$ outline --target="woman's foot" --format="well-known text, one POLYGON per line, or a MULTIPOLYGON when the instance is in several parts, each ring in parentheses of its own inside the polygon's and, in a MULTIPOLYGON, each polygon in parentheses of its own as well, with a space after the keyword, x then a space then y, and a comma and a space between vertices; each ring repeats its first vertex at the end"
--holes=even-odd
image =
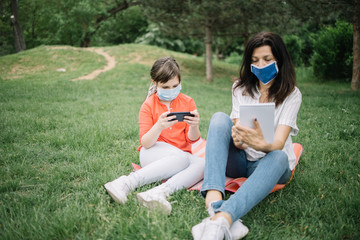
POLYGON ((230 227, 229 223, 224 217, 220 217, 215 220, 211 220, 210 217, 205 219, 200 223, 196 225, 192 228, 192 233, 194 240, 221 240, 225 239, 230 240, 231 238, 230 227))
MULTIPOLYGON (((232 240, 236 240, 241 239, 247 235, 249 231, 248 227, 247 227, 243 224, 241 219, 237 219, 239 220, 233 222, 230 228, 231 238, 232 240)), ((212 204, 213 203, 212 201, 209 205, 208 209, 208 213, 210 217, 213 217, 215 214, 212 204)))

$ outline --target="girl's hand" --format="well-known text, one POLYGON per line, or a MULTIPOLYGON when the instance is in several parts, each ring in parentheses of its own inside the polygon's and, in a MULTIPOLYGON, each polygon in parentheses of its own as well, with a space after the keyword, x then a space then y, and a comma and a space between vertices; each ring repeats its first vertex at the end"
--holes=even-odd
POLYGON ((261 128, 257 120, 258 119, 254 119, 253 124, 254 124, 254 128, 250 128, 245 126, 243 126, 238 123, 235 124, 232 129, 232 136, 234 140, 235 145, 238 144, 242 143, 247 145, 251 147, 256 150, 262 151, 267 148, 269 144, 265 141, 261 128))
POLYGON ((158 121, 156 122, 154 126, 156 125, 161 131, 172 126, 173 125, 178 122, 178 120, 174 120, 172 119, 176 119, 176 115, 167 117, 167 115, 171 112, 169 111, 162 113, 159 117, 158 121), (171 121, 172 120, 174 121, 171 121))
POLYGON ((194 115, 194 117, 188 116, 184 116, 184 122, 188 124, 190 126, 198 126, 200 121, 200 117, 198 112, 196 111, 198 110, 194 110, 194 111, 189 112, 194 115))

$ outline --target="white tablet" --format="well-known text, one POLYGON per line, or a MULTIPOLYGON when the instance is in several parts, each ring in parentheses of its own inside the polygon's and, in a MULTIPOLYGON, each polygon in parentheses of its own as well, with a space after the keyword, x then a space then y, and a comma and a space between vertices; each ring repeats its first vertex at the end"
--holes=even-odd
POLYGON ((275 103, 260 103, 256 104, 240 104, 240 115, 239 124, 249 127, 254 128, 253 122, 254 118, 257 118, 263 133, 265 140, 269 143, 273 143, 274 139, 274 121, 275 103))

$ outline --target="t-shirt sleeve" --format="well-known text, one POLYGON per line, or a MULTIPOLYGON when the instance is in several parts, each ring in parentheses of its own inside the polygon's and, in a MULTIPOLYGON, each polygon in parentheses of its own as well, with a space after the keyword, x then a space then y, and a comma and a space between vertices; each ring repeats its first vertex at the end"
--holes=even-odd
POLYGON ((240 94, 239 91, 240 91, 239 88, 236 88, 234 91, 235 84, 234 82, 233 86, 232 95, 232 111, 230 115, 230 118, 233 119, 239 119, 240 117, 240 111, 239 113, 240 108, 239 95, 240 94))
POLYGON ((153 117, 151 112, 151 108, 149 104, 148 103, 144 102, 141 107, 139 113, 139 138, 141 142, 141 140, 142 136, 148 132, 155 123, 154 122, 153 117))
POLYGON ((296 123, 297 119, 297 115, 301 105, 302 100, 302 96, 300 91, 296 88, 292 94, 288 97, 283 104, 284 104, 284 109, 283 107, 282 113, 279 120, 279 124, 290 126, 292 129, 290 133, 292 137, 297 135, 299 130, 296 123))

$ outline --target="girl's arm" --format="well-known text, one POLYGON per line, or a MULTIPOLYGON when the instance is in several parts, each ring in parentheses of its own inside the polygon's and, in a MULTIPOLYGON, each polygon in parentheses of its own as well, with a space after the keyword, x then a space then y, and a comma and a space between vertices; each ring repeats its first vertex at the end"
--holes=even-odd
POLYGON ((200 138, 201 134, 200 135, 199 125, 200 119, 199 114, 196 109, 193 111, 189 112, 194 115, 194 117, 186 116, 184 118, 184 122, 185 122, 189 125, 188 138, 192 141, 194 141, 200 138))
POLYGON ((274 141, 272 144, 267 142, 264 138, 261 128, 257 120, 254 118, 254 124, 255 128, 251 128, 243 126, 238 123, 234 124, 233 131, 239 141, 245 144, 258 151, 261 151, 267 153, 276 150, 282 150, 289 135, 292 127, 285 125, 278 125, 275 132, 274 137, 274 141))
POLYGON ((158 120, 147 133, 142 136, 141 141, 141 145, 146 148, 151 148, 156 142, 160 135, 162 131, 163 130, 173 125, 178 122, 178 120, 170 121, 169 120, 176 118, 176 116, 172 116, 168 117, 167 116, 170 112, 171 111, 167 111, 160 115, 160 116, 158 120))

